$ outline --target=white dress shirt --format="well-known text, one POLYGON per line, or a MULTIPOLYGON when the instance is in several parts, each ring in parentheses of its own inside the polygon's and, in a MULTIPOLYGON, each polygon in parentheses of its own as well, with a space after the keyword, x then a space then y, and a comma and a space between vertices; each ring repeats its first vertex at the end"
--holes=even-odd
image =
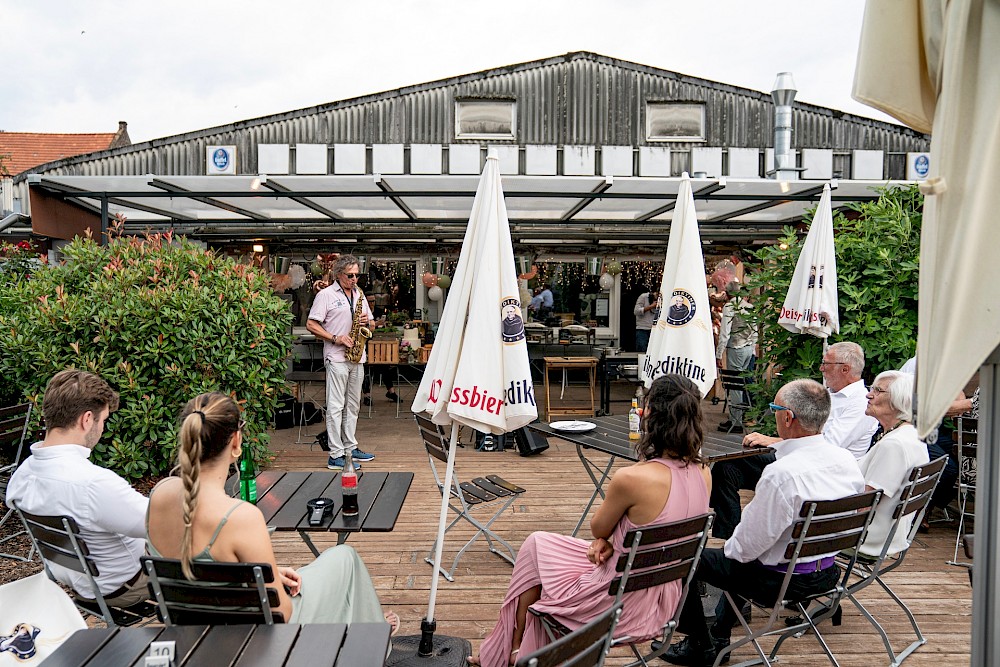
POLYGON ((868 390, 860 379, 836 392, 831 392, 831 411, 822 433, 830 443, 847 449, 857 458, 864 456, 868 450, 873 436, 878 426, 877 419, 865 414, 868 390))
MULTIPOLYGON (((881 489, 884 493, 877 508, 865 541, 860 549, 861 553, 876 556, 880 554, 893 521, 893 513, 913 467, 929 463, 928 447, 919 439, 915 426, 905 424, 885 434, 866 456, 857 461, 868 486, 881 489)), ((914 518, 912 513, 902 521, 887 552, 891 556, 908 547, 906 539, 914 518)))
MULTIPOLYGON (((724 544, 724 556, 742 562, 758 560, 765 565, 775 565, 787 561, 783 554, 791 536, 792 527, 805 501, 837 499, 862 492, 865 486, 865 481, 853 456, 847 451, 828 442, 822 434, 801 438, 785 440, 775 444, 776 461, 765 467, 752 500, 743 510, 742 517, 733 534, 724 544)), ((801 563, 817 560, 833 553, 802 559, 801 563)))
MULTIPOLYGON (((31 446, 31 455, 15 471, 9 482, 6 495, 8 503, 12 501, 21 509, 30 513, 53 516, 66 515, 74 518, 100 573, 96 580, 103 595, 113 592, 134 576, 140 568, 139 558, 145 551, 145 514, 149 501, 115 473, 89 462, 91 449, 78 445, 56 445, 45 447, 38 443, 31 446)), ((93 599, 94 594, 86 576, 50 562, 53 575, 60 581, 69 585, 82 596, 93 599)))

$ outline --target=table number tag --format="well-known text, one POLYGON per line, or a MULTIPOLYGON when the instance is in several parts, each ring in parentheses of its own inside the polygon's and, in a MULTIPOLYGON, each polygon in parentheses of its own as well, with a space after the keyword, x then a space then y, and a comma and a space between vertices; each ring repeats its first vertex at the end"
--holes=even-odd
POLYGON ((145 659, 144 663, 144 667, 172 667, 175 655, 175 641, 155 641, 150 644, 148 655, 145 659))

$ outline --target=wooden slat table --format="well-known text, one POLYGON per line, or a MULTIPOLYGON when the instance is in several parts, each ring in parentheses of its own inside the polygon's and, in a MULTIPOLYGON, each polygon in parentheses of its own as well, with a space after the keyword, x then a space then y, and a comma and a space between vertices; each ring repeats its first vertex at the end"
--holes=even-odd
MULTIPOLYGON (((576 445, 577 453, 595 487, 594 491, 572 535, 576 536, 598 496, 605 498, 603 488, 617 457, 633 462, 639 461, 635 449, 636 442, 628 439, 628 415, 613 415, 586 420, 595 424, 596 428, 585 432, 570 432, 553 429, 548 424, 540 422, 529 424, 528 428, 546 435, 560 438, 576 445), (585 449, 609 456, 606 462, 595 462, 589 458, 585 449)), ((752 456, 772 452, 772 448, 745 448, 742 444, 742 435, 705 432, 702 448, 702 455, 709 464, 724 460, 752 456)))
MULTIPOLYGON (((353 532, 388 532, 393 530, 413 479, 413 472, 359 472, 358 487, 359 515, 354 517, 344 517, 341 512, 343 502, 341 489, 340 474, 332 471, 294 472, 267 470, 256 477, 258 499, 256 504, 263 514, 267 525, 277 531, 297 531, 315 555, 320 555, 309 534, 313 532, 337 532, 339 544, 343 544, 353 532), (309 526, 307 501, 319 497, 328 497, 334 501, 334 511, 318 526, 309 526)), ((234 489, 233 496, 238 490, 238 476, 234 475, 227 482, 227 489, 234 489)))
POLYGON ((142 667, 152 641, 175 641, 174 667, 217 667, 223 664, 244 667, 381 667, 385 660, 390 638, 390 626, 385 623, 356 623, 351 625, 339 624, 309 624, 187 626, 123 628, 91 628, 77 631, 43 662, 46 667, 142 667))

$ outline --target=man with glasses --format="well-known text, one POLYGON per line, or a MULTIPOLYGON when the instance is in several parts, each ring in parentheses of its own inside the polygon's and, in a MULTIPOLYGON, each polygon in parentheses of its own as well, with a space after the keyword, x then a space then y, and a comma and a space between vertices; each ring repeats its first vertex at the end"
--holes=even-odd
MULTIPOLYGON (((825 386, 831 397, 831 408, 828 419, 822 428, 823 435, 830 443, 848 450, 856 459, 864 456, 878 427, 877 419, 866 415, 868 391, 861 378, 865 365, 864 352, 860 345, 852 342, 841 342, 831 345, 824 354, 820 366, 825 386)), ((766 466, 776 461, 773 453, 716 463, 712 469, 713 484, 710 503, 716 513, 712 536, 725 539, 731 536, 740 519, 740 489, 754 489, 766 466)), ((758 432, 746 434, 743 441, 744 447, 768 447, 780 442, 783 437, 771 437, 758 432)))
MULTIPOLYGON (((749 599, 764 605, 774 605, 788 565, 784 552, 799 510, 805 501, 838 499, 865 491, 865 481, 853 456, 843 448, 830 443, 822 433, 831 411, 831 394, 816 381, 805 379, 791 382, 780 389, 771 408, 775 413, 779 442, 775 444, 776 461, 764 470, 740 522, 722 549, 704 549, 694 578, 729 592, 740 607, 749 599)), ((682 610, 679 629, 688 636, 669 648, 663 657, 669 663, 683 665, 712 665, 719 651, 728 646, 731 630, 739 620, 724 596, 720 597, 712 628, 707 625, 700 596, 689 594, 682 610)), ((787 598, 796 599, 828 590, 836 584, 840 572, 832 554, 820 554, 800 559, 788 587, 787 598)))
POLYGON ((326 425, 330 449, 327 467, 332 470, 342 470, 346 462, 345 456, 352 455, 355 462, 373 460, 375 456, 357 448, 356 429, 364 376, 365 350, 357 364, 348 360, 347 353, 355 344, 351 335, 356 307, 361 304, 360 324, 367 327, 372 318, 370 306, 357 285, 359 274, 359 260, 352 255, 342 255, 335 261, 333 269, 335 281, 317 294, 310 311, 306 328, 319 339, 324 341, 324 360, 326 371, 326 425))
MULTIPOLYGON (((91 462, 89 456, 103 434, 106 420, 119 406, 119 396, 103 379, 94 374, 69 368, 56 374, 48 383, 43 398, 43 412, 46 429, 45 440, 31 445, 31 454, 12 475, 7 488, 6 502, 32 514, 74 517, 99 573, 94 579, 109 606, 128 607, 148 599, 147 578, 141 571, 139 559, 145 552, 145 517, 148 501, 120 476, 91 462)), ((78 597, 89 600, 96 599, 88 577, 49 561, 53 577, 73 588, 78 597)))

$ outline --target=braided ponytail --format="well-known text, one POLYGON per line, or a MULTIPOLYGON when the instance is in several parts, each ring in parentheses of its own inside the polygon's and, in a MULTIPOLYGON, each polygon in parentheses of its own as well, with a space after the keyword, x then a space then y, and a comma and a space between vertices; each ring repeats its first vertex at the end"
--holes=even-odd
POLYGON ((188 402, 181 414, 181 424, 179 434, 178 463, 184 490, 182 505, 182 516, 184 528, 180 552, 182 572, 189 581, 194 579, 191 566, 194 516, 197 510, 200 485, 200 470, 202 461, 212 461, 225 450, 231 438, 239 429, 240 411, 233 398, 219 392, 213 392, 200 395, 188 402))

